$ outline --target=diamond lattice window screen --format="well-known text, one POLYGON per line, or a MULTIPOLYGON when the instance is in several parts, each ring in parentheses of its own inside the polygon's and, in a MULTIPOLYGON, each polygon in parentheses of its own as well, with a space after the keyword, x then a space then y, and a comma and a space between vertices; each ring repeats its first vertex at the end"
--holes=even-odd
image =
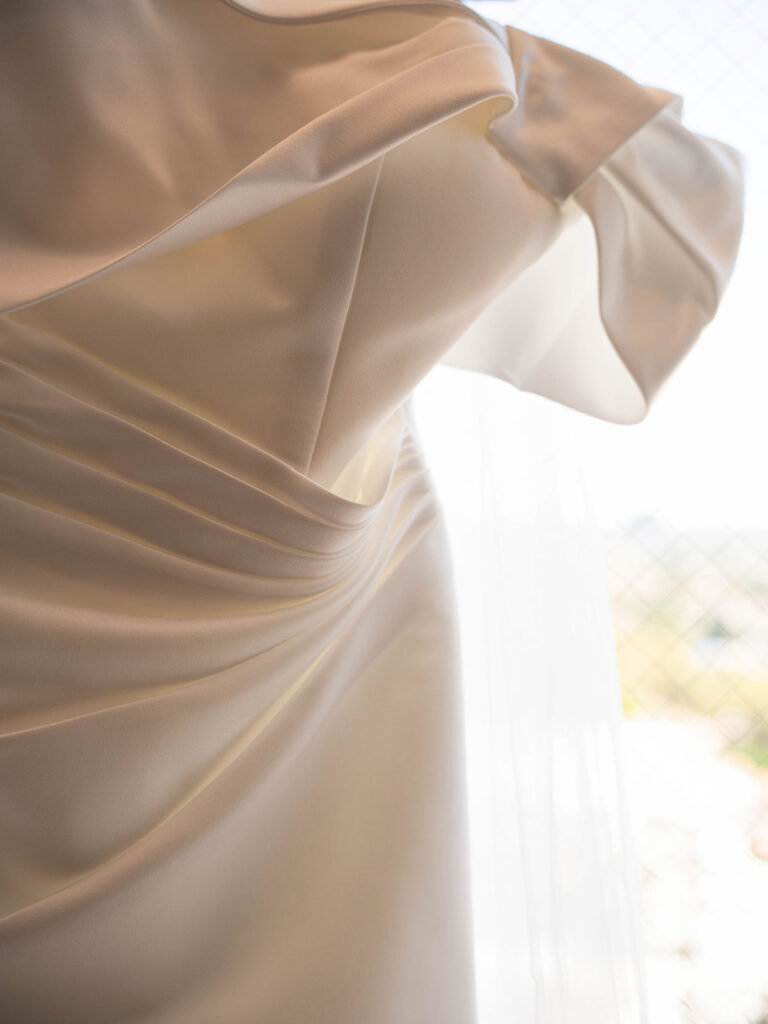
POLYGON ((692 129, 725 140, 741 150, 748 166, 746 223, 738 264, 719 313, 666 387, 646 421, 629 429, 578 417, 582 453, 604 538, 613 605, 623 703, 630 804, 639 862, 652 1024, 766 1024, 768 1020, 768 487, 765 480, 765 439, 768 435, 766 308, 764 279, 768 200, 759 184, 768 179, 768 0, 649 0, 641 4, 633 0, 495 0, 470 4, 486 16, 556 40, 607 61, 639 80, 683 95, 685 123, 692 129))

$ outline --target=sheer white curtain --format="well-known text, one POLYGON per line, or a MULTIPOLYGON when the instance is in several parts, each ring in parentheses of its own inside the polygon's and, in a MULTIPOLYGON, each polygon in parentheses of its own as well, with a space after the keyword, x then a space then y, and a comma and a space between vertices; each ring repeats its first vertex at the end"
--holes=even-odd
POLYGON ((417 424, 442 502, 451 541, 461 624, 478 988, 478 1021, 482 1024, 646 1024, 644 954, 633 844, 625 806, 620 698, 610 606, 601 538, 580 469, 578 421, 581 414, 486 375, 439 365, 418 387, 412 401, 417 424))

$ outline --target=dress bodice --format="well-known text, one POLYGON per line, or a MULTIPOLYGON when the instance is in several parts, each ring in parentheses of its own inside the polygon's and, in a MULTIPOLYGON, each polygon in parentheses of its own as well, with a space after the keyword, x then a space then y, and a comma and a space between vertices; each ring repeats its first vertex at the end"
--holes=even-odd
MULTIPOLYGON (((735 255, 740 223, 737 154, 681 127, 673 94, 639 85, 616 70, 566 48, 483 18, 460 3, 295 4, 277 16, 269 4, 174 0, 158 6, 80 3, 41 7, 5 34, 10 125, 23 123, 0 170, 0 191, 10 212, 0 229, 9 271, 0 289, 0 354, 23 365, 37 349, 55 349, 67 363, 98 364, 113 375, 109 391, 146 390, 203 417, 327 485, 437 360, 478 369, 606 419, 634 421, 714 311, 735 255)), ((56 385, 56 359, 35 370, 56 385)))

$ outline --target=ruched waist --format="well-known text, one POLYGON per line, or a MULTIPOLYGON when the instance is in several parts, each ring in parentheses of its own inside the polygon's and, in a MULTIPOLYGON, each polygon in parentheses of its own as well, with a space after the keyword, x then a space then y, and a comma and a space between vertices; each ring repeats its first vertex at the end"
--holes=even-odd
POLYGON ((1 543, 0 623, 7 635, 2 708, 6 729, 25 728, 180 687, 203 675, 215 675, 282 644, 290 645, 314 630, 325 639, 356 610, 435 515, 434 495, 411 428, 406 405, 396 408, 344 469, 335 488, 324 486, 268 452, 161 398, 143 396, 142 422, 135 422, 48 382, 23 367, 0 362, 0 512, 5 526, 1 543))
POLYGON ((357 535, 370 524, 390 487, 406 432, 406 416, 399 406, 372 436, 343 472, 344 488, 326 487, 258 446, 239 439, 214 424, 169 403, 166 412, 169 437, 159 435, 7 363, 0 363, 2 454, 2 489, 5 493, 144 542, 245 571, 265 569, 269 560, 264 550, 253 560, 251 550, 260 544, 280 547, 281 567, 292 550, 304 558, 342 556, 357 535), (179 426, 187 427, 188 450, 178 446, 179 426), (242 548, 235 551, 235 540, 242 537, 242 548))

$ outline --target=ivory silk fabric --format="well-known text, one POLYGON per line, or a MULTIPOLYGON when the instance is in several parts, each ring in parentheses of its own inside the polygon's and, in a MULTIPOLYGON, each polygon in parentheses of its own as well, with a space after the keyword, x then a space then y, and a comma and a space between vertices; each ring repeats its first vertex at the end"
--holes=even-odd
POLYGON ((5 0, 0 6, 0 526, 0 1020, 21 1024, 476 1024, 461 693, 454 590, 441 510, 413 426, 411 390, 437 362, 475 369, 607 421, 635 423, 716 310, 736 257, 742 221, 742 163, 734 149, 683 128, 678 96, 637 83, 590 57, 484 18, 457 0, 352 3, 336 0, 5 0))

